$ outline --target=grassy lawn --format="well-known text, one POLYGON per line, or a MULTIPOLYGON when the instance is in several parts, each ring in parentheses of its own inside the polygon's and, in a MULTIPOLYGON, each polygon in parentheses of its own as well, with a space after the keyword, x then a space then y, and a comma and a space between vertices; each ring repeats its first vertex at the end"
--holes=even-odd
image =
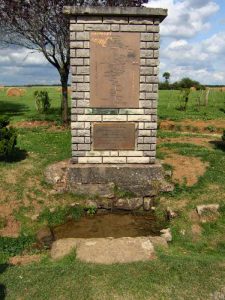
MULTIPOLYGON (((63 195, 55 195, 51 193, 51 187, 44 182, 43 171, 48 164, 70 158, 70 131, 57 126, 47 125, 40 127, 18 127, 18 151, 15 161, 10 163, 0 162, 0 214, 5 211, 5 218, 12 214, 15 224, 20 223, 20 238, 0 238, 0 299, 14 299, 126 299, 130 300, 135 299, 225 299, 225 151, 224 147, 220 142, 220 136, 189 133, 162 131, 158 133, 159 141, 157 154, 159 159, 166 159, 171 155, 175 155, 189 159, 197 159, 206 166, 204 173, 195 184, 188 186, 185 182, 177 184, 173 193, 160 195, 157 200, 158 204, 156 212, 160 217, 168 206, 177 212, 178 217, 172 220, 170 225, 173 235, 173 240, 168 250, 157 249, 158 258, 152 262, 123 265, 104 266, 80 263, 73 254, 58 262, 52 262, 47 251, 41 251, 43 258, 41 262, 22 266, 9 266, 8 261, 11 256, 16 255, 37 253, 34 249, 30 248, 35 232, 48 221, 50 217, 47 212, 41 220, 32 221, 31 216, 42 212, 47 208, 60 208, 54 215, 57 222, 63 214, 62 207, 66 207, 73 202, 83 200, 69 194, 63 195), (202 223, 196 216, 196 205, 214 203, 220 204, 220 214, 217 219, 202 223)), ((59 114, 60 95, 55 88, 49 88, 53 110, 47 115, 40 115, 36 113, 32 95, 34 90, 29 90, 24 98, 8 98, 0 93, 0 114, 10 115, 15 126, 21 121, 36 120, 55 120, 59 114)), ((161 118, 190 119, 224 119, 224 97, 221 92, 215 102, 209 101, 209 106, 196 111, 194 105, 189 107, 187 113, 176 110, 179 101, 171 96, 169 91, 162 91, 160 95, 159 114, 161 118)), ((4 225, 4 221, 0 219, 0 230, 4 225)), ((190 172, 186 164, 187 171, 187 177, 190 172)), ((175 164, 172 168, 180 167, 175 164)))
POLYGON ((195 92, 191 91, 190 98, 188 105, 187 111, 179 111, 180 104, 179 95, 180 91, 160 91, 159 100, 159 117, 161 120, 166 119, 174 120, 176 121, 185 119, 198 120, 225 120, 225 93, 223 92, 211 91, 209 95, 209 99, 208 106, 201 106, 197 105, 197 100, 199 96, 200 92, 196 91, 195 92))

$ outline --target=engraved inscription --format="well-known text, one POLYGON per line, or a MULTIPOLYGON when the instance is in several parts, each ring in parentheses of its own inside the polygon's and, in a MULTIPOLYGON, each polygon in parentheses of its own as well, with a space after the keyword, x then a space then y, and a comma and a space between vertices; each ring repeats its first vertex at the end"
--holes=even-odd
POLYGON ((119 123, 112 122, 114 123, 110 123, 104 122, 106 123, 94 123, 93 126, 93 150, 134 150, 135 148, 135 124, 133 123, 119 123))
POLYGON ((91 80, 91 85, 90 92, 91 96, 90 105, 94 108, 139 108, 140 74, 140 34, 136 33, 96 32, 92 32, 90 36, 90 60, 91 72, 90 76, 91 80))

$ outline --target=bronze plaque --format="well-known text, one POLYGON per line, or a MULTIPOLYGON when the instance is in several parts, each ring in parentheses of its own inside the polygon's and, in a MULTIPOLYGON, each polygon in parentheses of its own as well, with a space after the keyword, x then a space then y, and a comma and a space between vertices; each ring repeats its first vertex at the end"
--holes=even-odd
POLYGON ((116 32, 92 32, 90 36, 90 93, 91 97, 90 102, 91 107, 102 108, 139 108, 140 76, 140 33, 116 32))
POLYGON ((135 148, 135 124, 133 123, 110 123, 104 122, 106 123, 94 123, 93 126, 93 150, 134 150, 135 148))

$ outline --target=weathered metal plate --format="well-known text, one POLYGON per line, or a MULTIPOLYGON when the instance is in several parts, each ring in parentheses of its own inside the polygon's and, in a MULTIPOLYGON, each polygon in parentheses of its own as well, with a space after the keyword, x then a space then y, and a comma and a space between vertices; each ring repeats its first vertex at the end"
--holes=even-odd
POLYGON ((93 126, 93 150, 134 150, 135 148, 135 124, 133 123, 108 123, 104 122, 106 123, 94 123, 93 126))
POLYGON ((91 107, 104 108, 139 108, 140 76, 140 33, 100 32, 92 32, 90 35, 90 97, 91 95, 90 103, 91 107))

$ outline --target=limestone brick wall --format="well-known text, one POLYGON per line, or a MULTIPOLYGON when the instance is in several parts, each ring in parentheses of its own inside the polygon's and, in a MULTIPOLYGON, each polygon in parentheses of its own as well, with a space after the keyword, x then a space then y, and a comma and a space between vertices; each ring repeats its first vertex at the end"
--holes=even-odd
POLYGON ((128 16, 124 17, 106 16, 81 16, 70 16, 70 34, 72 86, 72 113, 71 117, 72 139, 72 162, 81 164, 85 163, 96 164, 150 164, 155 163, 156 151, 157 115, 158 89, 159 42, 159 28, 160 20, 156 17, 138 17, 128 16), (118 109, 94 108, 90 107, 90 32, 97 32, 136 32, 140 33, 141 40, 140 47, 140 91, 139 108, 133 109, 118 109), (94 122, 130 122, 135 123, 136 129, 136 146, 134 151, 93 151, 92 144, 92 127, 94 122))

